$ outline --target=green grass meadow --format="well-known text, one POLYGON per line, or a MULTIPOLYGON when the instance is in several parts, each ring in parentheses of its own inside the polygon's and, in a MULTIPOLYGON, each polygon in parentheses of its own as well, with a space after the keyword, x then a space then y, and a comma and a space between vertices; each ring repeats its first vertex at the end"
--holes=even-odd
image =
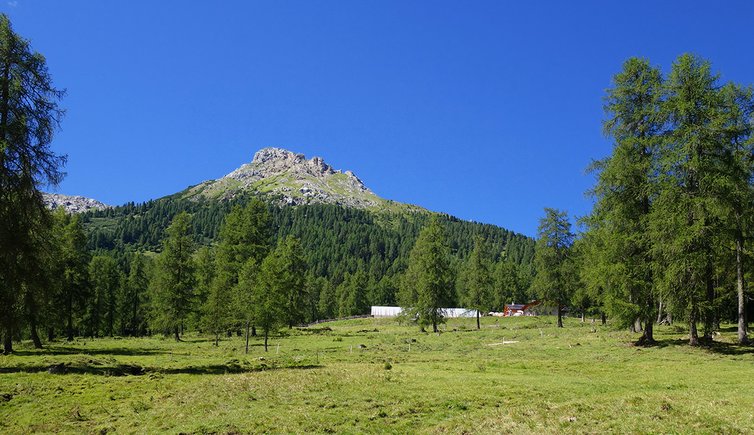
POLYGON ((216 348, 210 338, 189 334, 181 344, 161 337, 85 340, 52 343, 42 350, 34 350, 28 342, 18 346, 16 354, 0 357, 0 433, 57 432, 86 433, 418 433, 600 433, 609 432, 632 433, 754 433, 754 347, 734 346, 735 329, 725 328, 713 347, 690 348, 684 343, 682 327, 661 327, 655 332, 660 345, 646 349, 630 345, 633 334, 569 318, 564 329, 555 328, 553 317, 526 318, 484 318, 481 332, 475 329, 475 319, 450 319, 441 334, 421 333, 415 325, 399 325, 395 319, 361 319, 326 323, 307 328, 287 330, 271 338, 270 352, 264 353, 261 338, 253 339, 249 355, 245 354, 243 337, 225 338, 216 348), (65 374, 50 374, 47 368, 63 363, 65 374))

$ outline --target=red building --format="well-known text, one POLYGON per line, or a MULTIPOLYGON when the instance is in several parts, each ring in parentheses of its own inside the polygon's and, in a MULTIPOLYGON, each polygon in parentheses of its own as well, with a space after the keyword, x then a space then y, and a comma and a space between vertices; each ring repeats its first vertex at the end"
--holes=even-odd
POLYGON ((504 306, 503 315, 504 317, 519 316, 530 316, 537 315, 530 309, 542 303, 539 301, 533 301, 527 304, 507 304, 504 306))

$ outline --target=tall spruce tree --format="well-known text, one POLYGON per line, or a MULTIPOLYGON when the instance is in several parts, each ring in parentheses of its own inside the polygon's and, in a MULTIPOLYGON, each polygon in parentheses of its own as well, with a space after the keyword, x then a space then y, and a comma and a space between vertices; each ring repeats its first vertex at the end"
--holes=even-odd
MULTIPOLYGON (((656 315, 656 291, 653 278, 653 270, 656 266, 652 254, 652 236, 650 230, 651 209, 657 193, 656 166, 657 152, 665 127, 661 106, 663 99, 663 79, 660 71, 644 59, 632 58, 623 63, 622 71, 613 77, 613 85, 607 92, 605 110, 609 118, 604 124, 605 133, 613 140, 613 151, 609 157, 594 163, 593 168, 597 173, 597 183, 591 193, 596 200, 592 214, 586 221, 592 233, 590 249, 596 261, 583 262, 587 273, 586 281, 600 283, 606 294, 606 304, 609 314, 624 326, 632 325, 638 320, 643 326, 643 335, 638 342, 648 344, 654 343, 653 325, 656 315), (603 238, 598 244, 595 237, 603 238)), ((589 297, 585 291, 580 299, 583 303, 589 297)))
POLYGON ((436 217, 432 217, 430 221, 421 231, 410 253, 407 271, 401 284, 400 303, 408 315, 415 315, 422 326, 432 325, 433 331, 438 332, 438 324, 444 322, 443 308, 450 302, 454 286, 451 266, 450 251, 445 230, 436 217))
POLYGON ((49 214, 45 208, 40 190, 41 186, 59 183, 63 176, 61 169, 65 162, 65 157, 57 155, 50 148, 53 134, 59 125, 63 112, 58 103, 64 93, 54 87, 44 57, 32 49, 28 41, 15 33, 7 16, 0 13, 0 330, 3 336, 4 353, 12 353, 12 341, 18 330, 19 323, 22 319, 24 287, 36 285, 27 280, 42 273, 48 264, 34 260, 42 257, 34 254, 34 250, 38 248, 36 237, 40 232, 40 228, 50 227, 49 214))
POLYGON ((557 327, 563 327, 562 316, 563 309, 568 306, 574 290, 575 278, 575 272, 571 255, 571 249, 575 235, 571 231, 571 226, 566 212, 550 208, 545 208, 545 216, 540 219, 534 262, 537 274, 532 284, 533 290, 542 300, 555 305, 557 312, 557 327))
POLYGON ((154 270, 154 276, 151 282, 152 286, 152 320, 156 329, 173 334, 176 341, 180 341, 180 337, 186 318, 194 307, 195 290, 196 284, 194 253, 194 244, 191 232, 191 216, 185 212, 180 212, 173 220, 166 232, 167 236, 163 243, 163 249, 157 258, 154 270))

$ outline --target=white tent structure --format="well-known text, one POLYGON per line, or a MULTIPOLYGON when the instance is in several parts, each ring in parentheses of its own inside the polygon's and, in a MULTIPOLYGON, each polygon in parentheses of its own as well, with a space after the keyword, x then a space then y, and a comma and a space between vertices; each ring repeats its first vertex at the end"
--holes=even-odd
POLYGON ((371 317, 394 317, 399 315, 402 311, 402 307, 386 306, 371 306, 371 317))
MULTIPOLYGON (((400 315, 402 308, 394 306, 371 306, 371 317, 394 317, 400 315)), ((443 308, 443 315, 447 318, 456 318, 467 317, 472 318, 477 316, 477 311, 472 309, 460 308, 443 308)))
POLYGON ((448 318, 473 318, 477 316, 477 310, 462 308, 444 308, 443 311, 444 316, 448 318))

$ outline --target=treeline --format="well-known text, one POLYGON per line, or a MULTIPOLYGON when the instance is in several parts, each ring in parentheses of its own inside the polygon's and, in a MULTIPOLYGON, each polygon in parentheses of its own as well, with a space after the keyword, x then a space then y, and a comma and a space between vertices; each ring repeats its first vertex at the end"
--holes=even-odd
POLYGON ((678 57, 667 76, 644 59, 629 58, 607 92, 605 132, 614 141, 612 155, 592 164, 598 180, 591 193, 596 201, 592 213, 583 219, 584 231, 576 237, 564 212, 549 209, 541 222, 537 247, 535 291, 559 305, 576 311, 606 313, 618 325, 643 333, 638 343, 653 344, 653 324, 679 321, 687 323, 690 345, 711 341, 724 319, 738 322, 738 342, 747 343, 747 306, 751 306, 747 285, 752 275, 752 237, 754 233, 754 102, 751 89, 731 82, 723 83, 706 60, 688 54, 678 57))
MULTIPOLYGON (((396 305, 400 278, 407 267, 409 254, 420 230, 429 221, 430 213, 389 214, 329 205, 315 204, 295 207, 267 205, 275 240, 293 236, 299 241, 310 281, 318 283, 316 294, 324 292, 332 297, 313 301, 307 321, 367 313, 370 305, 396 305), (343 293, 357 295, 339 297, 343 293)), ((222 222, 233 207, 248 203, 254 197, 244 197, 231 201, 199 201, 168 198, 139 205, 132 204, 84 214, 82 220, 87 231, 90 249, 94 252, 104 252, 117 259, 124 273, 128 273, 129 266, 126 258, 134 252, 160 252, 165 229, 174 215, 183 212, 192 214, 192 234, 197 245, 210 247, 217 242, 222 222), (163 235, 153 241, 150 235, 157 228, 162 228, 163 235)), ((509 279, 499 292, 498 303, 529 300, 528 287, 533 275, 531 264, 534 253, 534 240, 495 226, 463 221, 442 214, 439 218, 446 229, 454 268, 460 268, 473 249, 475 238, 480 237, 486 241, 493 261, 509 279)), ((461 303, 462 284, 458 284, 449 303, 461 303)))
MULTIPOLYGON (((395 217, 395 222, 376 224, 373 213, 330 206, 311 206, 281 209, 255 198, 229 203, 212 244, 201 245, 206 239, 196 218, 213 214, 189 214, 186 209, 207 206, 188 202, 168 202, 173 215, 158 248, 147 252, 140 246, 121 245, 122 249, 91 248, 97 239, 96 231, 113 231, 94 228, 87 236, 86 222, 104 218, 100 215, 67 215, 61 209, 54 213, 46 236, 40 242, 46 255, 38 283, 30 284, 16 305, 19 309, 13 337, 30 337, 36 346, 42 346, 41 330, 49 341, 59 337, 138 336, 159 333, 172 335, 178 340, 186 329, 213 335, 216 343, 222 336, 240 331, 253 336, 258 326, 266 335, 280 324, 291 327, 309 321, 369 313, 371 305, 396 303, 400 287, 413 286, 413 280, 405 278, 410 258, 401 256, 415 245, 411 237, 428 216, 395 217)), ((525 246, 520 252, 530 248, 533 241, 496 227, 463 222, 445 216, 435 219, 455 243, 448 243, 449 280, 466 269, 467 240, 485 240, 488 257, 496 272, 490 276, 497 290, 491 305, 527 299, 531 268, 508 257, 505 247, 525 246)), ((459 279, 443 300, 445 306, 467 302, 468 287, 459 279)))

